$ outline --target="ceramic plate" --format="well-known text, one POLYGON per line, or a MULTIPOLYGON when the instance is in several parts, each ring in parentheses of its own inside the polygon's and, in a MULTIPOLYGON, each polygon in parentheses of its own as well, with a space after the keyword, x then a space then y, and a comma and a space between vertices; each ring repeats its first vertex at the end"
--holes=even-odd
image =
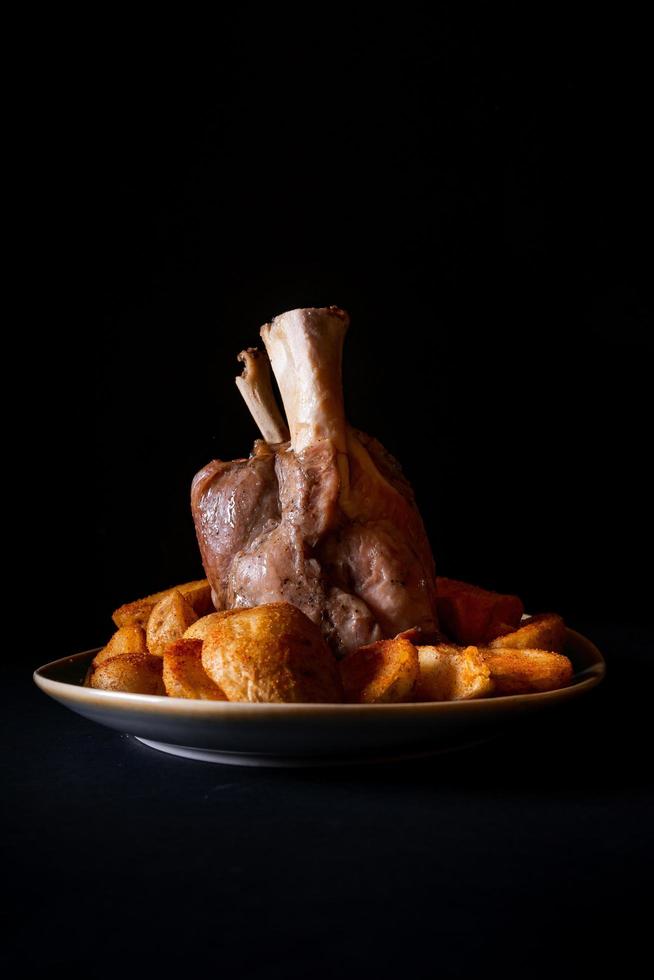
POLYGON ((567 629, 566 651, 576 671, 568 687, 547 692, 468 701, 367 705, 230 703, 100 691, 82 687, 87 667, 97 650, 91 650, 44 665, 34 673, 34 680, 41 690, 68 708, 89 719, 135 737, 150 747, 182 757, 229 764, 275 766, 340 764, 415 756, 464 747, 497 735, 517 715, 543 710, 585 693, 601 681, 605 673, 605 662, 597 649, 586 637, 567 629))

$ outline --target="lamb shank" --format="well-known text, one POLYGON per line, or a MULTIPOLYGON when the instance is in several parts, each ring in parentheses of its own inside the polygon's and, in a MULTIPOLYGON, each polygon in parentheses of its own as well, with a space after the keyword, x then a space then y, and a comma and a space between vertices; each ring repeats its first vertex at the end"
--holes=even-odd
POLYGON ((412 490, 395 459, 375 439, 349 426, 345 418, 341 373, 342 347, 349 320, 348 313, 336 307, 292 310, 277 317, 260 329, 267 353, 249 349, 239 356, 246 368, 237 383, 262 434, 249 458, 226 462, 213 460, 194 477, 191 494, 192 510, 203 563, 217 610, 250 607, 281 600, 294 604, 318 625, 337 657, 360 646, 416 627, 428 635, 436 630, 436 586, 433 556, 412 490), (279 387, 289 428, 276 405, 270 377, 270 363, 279 387))

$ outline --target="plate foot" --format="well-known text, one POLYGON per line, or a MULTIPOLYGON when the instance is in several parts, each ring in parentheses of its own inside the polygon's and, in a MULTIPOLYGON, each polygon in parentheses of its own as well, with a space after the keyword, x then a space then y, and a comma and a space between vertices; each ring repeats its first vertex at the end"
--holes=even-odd
POLYGON ((416 749, 408 749, 404 751, 354 756, 350 755, 327 757, 292 757, 272 755, 263 755, 229 752, 189 746, 184 746, 150 740, 136 736, 136 740, 149 747, 161 752, 183 758, 217 764, 249 767, 298 768, 391 763, 404 760, 425 758, 468 748, 487 742, 497 736, 489 735, 482 738, 478 738, 446 746, 416 749))

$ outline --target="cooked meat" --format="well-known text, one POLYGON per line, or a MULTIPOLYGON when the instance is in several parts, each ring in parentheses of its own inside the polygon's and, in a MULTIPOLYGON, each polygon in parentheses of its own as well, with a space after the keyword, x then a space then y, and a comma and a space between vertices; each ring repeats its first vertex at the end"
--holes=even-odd
MULTIPOLYGON (((342 346, 349 319, 343 310, 333 307, 295 310, 277 317, 260 330, 283 398, 291 440, 271 444, 257 439, 251 458, 229 462, 213 461, 195 476, 192 489, 192 509, 203 562, 217 609, 254 606, 284 600, 297 606, 319 626, 337 655, 416 626, 429 634, 436 630, 435 573, 432 554, 411 488, 395 459, 375 439, 350 427, 345 420, 341 376, 342 346)), ((256 371, 251 369, 253 353, 245 354, 247 403, 256 405, 255 418, 263 434, 286 434, 277 409, 269 377, 258 354, 256 371)))

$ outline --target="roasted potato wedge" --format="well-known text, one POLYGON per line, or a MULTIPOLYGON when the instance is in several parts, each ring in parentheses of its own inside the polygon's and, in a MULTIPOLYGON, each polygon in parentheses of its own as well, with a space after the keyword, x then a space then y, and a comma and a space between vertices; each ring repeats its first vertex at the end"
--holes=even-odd
POLYGON ((553 652, 562 652, 565 640, 565 625, 561 616, 553 613, 546 613, 534 616, 522 621, 519 628, 495 639, 488 645, 492 648, 537 649, 553 652))
POLYGON ((166 596, 175 591, 181 593, 194 610, 198 616, 203 616, 213 610, 210 585, 207 580, 203 579, 179 585, 124 605, 115 610, 112 617, 115 624, 119 627, 133 625, 147 626, 150 615, 156 605, 166 596))
POLYGON ((192 607, 180 592, 174 590, 162 598, 155 606, 150 615, 147 626, 146 639, 149 652, 157 656, 162 656, 166 648, 169 644, 182 637, 187 628, 197 621, 198 617, 192 607))
POLYGON ((524 611, 522 601, 516 596, 498 594, 457 580, 437 577, 437 611, 440 625, 449 638, 460 644, 487 644, 498 636, 512 631, 518 628, 524 611))
POLYGON ((538 649, 514 649, 493 647, 479 650, 489 668, 496 694, 517 694, 551 690, 564 687, 569 683, 573 675, 573 668, 571 662, 567 657, 555 652, 550 652, 538 649))
POLYGON ((226 617, 236 614, 240 610, 233 609, 221 611, 211 613, 199 619, 189 627, 184 633, 184 638, 204 640, 207 635, 214 627, 219 622, 226 617))
POLYGON ((208 700, 227 700, 224 693, 207 674, 202 665, 202 639, 182 638, 167 646, 163 656, 163 680, 166 692, 171 697, 208 700))
POLYGON ((121 628, 113 634, 106 646, 94 657, 92 664, 94 669, 102 663, 119 655, 139 653, 147 653, 145 630, 139 626, 126 626, 121 628))
POLYGON ((411 700, 419 672, 419 665, 417 649, 410 641, 402 637, 380 641, 361 647, 345 656, 339 665, 346 701, 356 703, 391 703, 411 700))
POLYGON ((326 644, 318 627, 296 607, 287 603, 279 602, 241 610, 235 615, 223 617, 206 635, 202 648, 202 662, 205 670, 231 701, 275 702, 336 703, 344 700, 336 661, 326 644))
POLYGON ((419 674, 415 689, 415 699, 421 701, 441 701, 464 700, 483 697, 493 693, 493 684, 490 674, 490 669, 476 646, 470 646, 463 648, 446 644, 418 646, 419 674))
POLYGON ((156 695, 166 695, 162 677, 163 663, 161 658, 152 656, 148 653, 135 653, 133 654, 120 654, 100 664, 94 671, 89 680, 89 686, 95 689, 130 693, 156 695))

